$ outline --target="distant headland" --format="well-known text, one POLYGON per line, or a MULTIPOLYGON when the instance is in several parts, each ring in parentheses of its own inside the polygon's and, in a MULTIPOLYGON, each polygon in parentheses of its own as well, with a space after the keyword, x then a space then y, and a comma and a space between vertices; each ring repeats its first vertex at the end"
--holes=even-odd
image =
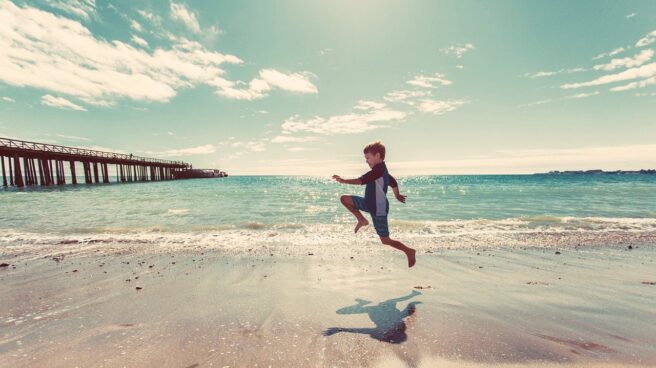
POLYGON ((611 171, 606 171, 597 169, 595 170, 587 170, 565 171, 550 171, 547 173, 537 173, 540 174, 565 175, 579 175, 584 174, 582 175, 593 174, 656 174, 656 169, 646 169, 630 171, 621 170, 611 171))

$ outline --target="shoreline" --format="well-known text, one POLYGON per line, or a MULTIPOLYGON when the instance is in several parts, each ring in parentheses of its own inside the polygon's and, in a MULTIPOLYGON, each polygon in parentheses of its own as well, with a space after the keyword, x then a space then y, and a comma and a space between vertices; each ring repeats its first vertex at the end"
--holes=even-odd
MULTIPOLYGON (((357 235, 352 234, 354 223, 330 224, 292 224, 270 225, 255 223, 238 225, 191 228, 185 231, 167 230, 160 228, 105 228, 76 232, 72 231, 44 232, 5 230, 0 238, 0 263, 13 263, 63 255, 70 256, 102 254, 107 255, 130 253, 148 255, 193 252, 212 252, 232 257, 247 255, 304 256, 308 253, 343 259, 350 252, 380 255, 386 247, 381 244, 372 226, 365 227, 357 235)), ((449 221, 413 221, 393 220, 390 225, 394 229, 392 236, 420 252, 437 253, 446 249, 480 250, 485 249, 544 249, 554 251, 564 251, 609 246, 626 250, 656 244, 656 219, 556 218, 548 216, 538 216, 525 219, 449 221)))

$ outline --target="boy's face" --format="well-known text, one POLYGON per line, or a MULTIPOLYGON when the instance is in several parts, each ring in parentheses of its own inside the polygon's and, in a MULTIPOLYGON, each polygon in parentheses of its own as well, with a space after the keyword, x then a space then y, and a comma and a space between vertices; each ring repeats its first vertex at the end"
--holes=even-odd
POLYGON ((364 154, 365 158, 366 161, 370 168, 383 161, 382 160, 379 153, 376 153, 375 155, 369 152, 368 152, 364 154))

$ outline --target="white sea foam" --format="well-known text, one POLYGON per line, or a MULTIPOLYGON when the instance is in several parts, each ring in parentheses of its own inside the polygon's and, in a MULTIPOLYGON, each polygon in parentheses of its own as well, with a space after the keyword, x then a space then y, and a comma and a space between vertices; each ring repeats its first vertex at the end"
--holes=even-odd
MULTIPOLYGON (((235 225, 200 226, 181 231, 174 231, 156 227, 142 228, 110 228, 68 233, 42 233, 6 230, 0 238, 0 255, 23 254, 32 254, 36 257, 63 252, 83 253, 91 251, 122 251, 126 250, 149 252, 172 251, 192 251, 211 249, 238 253, 249 251, 266 253, 270 251, 296 253, 325 249, 333 251, 346 250, 359 246, 371 246, 381 244, 372 226, 365 227, 357 235, 353 234, 353 224, 296 224, 292 223, 266 224, 252 222, 235 225)), ((411 221, 392 220, 390 224, 391 236, 415 248, 429 250, 437 250, 445 248, 500 247, 569 247, 597 245, 619 246, 656 244, 656 218, 564 218, 515 218, 499 220, 411 221)))
POLYGON ((184 208, 182 209, 168 209, 167 212, 168 214, 173 215, 184 215, 189 213, 190 209, 184 208))

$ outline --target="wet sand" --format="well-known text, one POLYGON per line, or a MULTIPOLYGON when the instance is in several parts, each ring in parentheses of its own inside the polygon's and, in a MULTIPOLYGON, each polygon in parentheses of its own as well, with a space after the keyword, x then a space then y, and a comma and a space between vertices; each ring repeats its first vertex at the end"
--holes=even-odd
POLYGON ((519 248, 424 249, 417 253, 417 266, 408 270, 402 253, 385 247, 334 251, 328 248, 279 255, 265 249, 240 254, 209 250, 150 253, 136 250, 102 250, 40 254, 0 254, 0 279, 0 367, 255 367, 307 366, 312 367, 484 367, 557 367, 656 366, 656 251, 656 247, 642 245, 630 250, 625 247, 519 248))

